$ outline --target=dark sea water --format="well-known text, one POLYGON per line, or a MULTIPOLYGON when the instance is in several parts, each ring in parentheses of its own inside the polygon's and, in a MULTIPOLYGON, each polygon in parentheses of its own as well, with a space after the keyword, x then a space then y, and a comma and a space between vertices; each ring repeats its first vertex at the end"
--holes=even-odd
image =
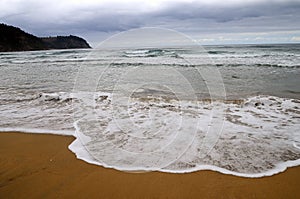
POLYGON ((283 170, 288 166, 300 165, 300 44, 287 44, 285 45, 242 45, 220 46, 187 46, 162 48, 130 48, 83 50, 59 50, 0 53, 0 131, 14 130, 29 132, 75 135, 77 139, 68 147, 80 158, 92 163, 125 171, 138 170, 150 171, 154 170, 183 173, 204 169, 209 169, 241 176, 256 177, 273 174, 283 170))

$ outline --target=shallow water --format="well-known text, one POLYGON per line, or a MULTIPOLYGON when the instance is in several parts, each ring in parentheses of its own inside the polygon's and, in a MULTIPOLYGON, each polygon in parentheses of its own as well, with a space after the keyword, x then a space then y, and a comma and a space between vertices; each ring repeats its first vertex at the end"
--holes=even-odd
POLYGON ((200 49, 194 46, 166 48, 139 49, 91 50, 60 50, 10 53, 0 53, 0 68, 0 130, 5 131, 11 130, 55 133, 73 135, 79 138, 69 147, 80 158, 93 163, 122 170, 156 170, 181 173, 204 169, 210 169, 241 176, 256 177, 273 174, 283 170, 288 166, 298 165, 300 157, 300 101, 300 69, 299 65, 300 45, 240 45, 236 46, 208 46, 200 49))

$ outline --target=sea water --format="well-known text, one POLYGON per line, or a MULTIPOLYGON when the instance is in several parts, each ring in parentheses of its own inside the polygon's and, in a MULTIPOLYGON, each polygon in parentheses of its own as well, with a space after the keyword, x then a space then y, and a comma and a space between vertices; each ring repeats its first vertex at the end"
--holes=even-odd
POLYGON ((82 50, 59 50, 0 53, 0 131, 15 131, 72 135, 77 138, 69 147, 79 158, 94 164, 125 171, 159 171, 175 173, 183 173, 206 169, 247 177, 259 177, 274 174, 284 170, 288 167, 300 164, 300 44, 287 45, 248 45, 204 46, 201 50, 194 46, 187 46, 159 48, 131 48, 82 50))

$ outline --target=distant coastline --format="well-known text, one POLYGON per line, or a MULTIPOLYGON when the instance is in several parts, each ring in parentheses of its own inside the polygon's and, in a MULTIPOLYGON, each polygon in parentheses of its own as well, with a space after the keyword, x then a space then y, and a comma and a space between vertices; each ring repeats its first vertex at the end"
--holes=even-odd
POLYGON ((71 35, 67 36, 45 37, 38 37, 28 33, 20 29, 20 28, 4 24, 0 24, 0 52, 24 51, 44 50, 57 49, 70 49, 87 48, 91 48, 87 41, 82 38, 75 36, 71 35))

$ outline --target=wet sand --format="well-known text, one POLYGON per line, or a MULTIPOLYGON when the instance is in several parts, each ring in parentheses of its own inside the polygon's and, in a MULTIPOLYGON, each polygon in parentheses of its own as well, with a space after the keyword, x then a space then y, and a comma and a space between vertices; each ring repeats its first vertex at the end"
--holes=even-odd
POLYGON ((173 174, 157 172, 141 173, 127 173, 92 165, 80 160, 76 159, 75 154, 68 150, 68 145, 75 139, 72 137, 65 136, 19 133, 0 133, 0 198, 115 198, 232 198, 296 198, 300 197, 300 167, 289 168, 287 171, 270 177, 252 179, 226 175, 211 171, 202 171, 185 174, 173 174))

